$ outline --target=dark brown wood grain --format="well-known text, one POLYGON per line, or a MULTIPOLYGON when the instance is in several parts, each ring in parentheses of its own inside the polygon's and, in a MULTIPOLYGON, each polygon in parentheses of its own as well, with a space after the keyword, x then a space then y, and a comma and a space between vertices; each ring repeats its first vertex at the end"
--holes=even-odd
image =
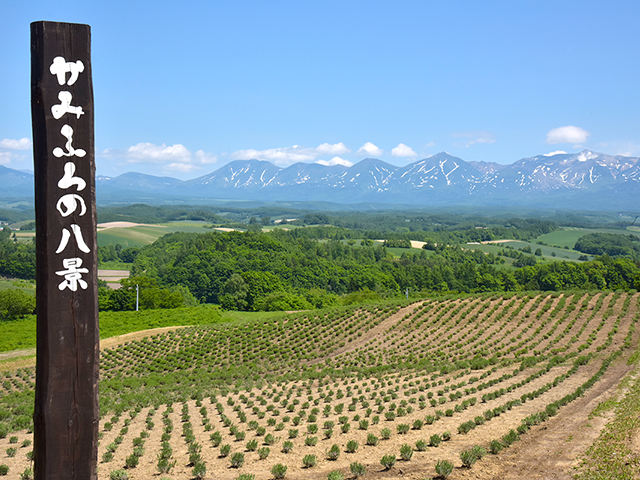
POLYGON ((31 23, 31 90, 35 186, 36 230, 36 252, 37 348, 34 438, 35 479, 91 480, 97 478, 98 382, 99 332, 98 328, 94 129, 93 95, 90 44, 90 27, 86 25, 49 22, 31 23), (83 70, 73 82, 71 71, 57 75, 50 71, 56 57, 63 57, 66 62, 82 62, 83 70), (83 108, 81 115, 76 108, 66 112, 62 106, 52 112, 52 107, 65 104, 60 98, 61 91, 71 98, 70 106, 83 108), (73 132, 71 145, 75 154, 69 147, 69 131, 73 132), (77 274, 63 274, 73 270, 80 270, 77 274))

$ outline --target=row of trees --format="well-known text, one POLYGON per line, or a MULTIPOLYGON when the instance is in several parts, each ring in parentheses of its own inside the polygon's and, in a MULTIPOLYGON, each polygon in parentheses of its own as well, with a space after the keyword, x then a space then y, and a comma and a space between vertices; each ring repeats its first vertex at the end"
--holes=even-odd
POLYGON ((610 256, 627 256, 640 261, 640 238, 634 235, 629 235, 606 233, 592 233, 580 237, 576 243, 574 248, 581 252, 593 255, 601 255, 606 254, 610 256))
POLYGON ((200 301, 220 304, 224 307, 243 310, 298 309, 329 305, 337 301, 337 296, 363 291, 376 292, 383 295, 397 295, 406 288, 416 291, 455 291, 464 292, 623 288, 640 288, 640 269, 631 259, 604 256, 585 263, 562 262, 535 264, 535 256, 517 253, 527 259, 525 266, 514 269, 503 266, 494 255, 452 246, 442 247, 432 252, 404 253, 400 259, 394 259, 383 246, 351 245, 335 240, 316 241, 297 234, 293 230, 268 233, 252 232, 236 232, 197 234, 170 234, 141 249, 133 264, 133 275, 145 275, 157 279, 158 285, 166 287, 185 286, 200 301))

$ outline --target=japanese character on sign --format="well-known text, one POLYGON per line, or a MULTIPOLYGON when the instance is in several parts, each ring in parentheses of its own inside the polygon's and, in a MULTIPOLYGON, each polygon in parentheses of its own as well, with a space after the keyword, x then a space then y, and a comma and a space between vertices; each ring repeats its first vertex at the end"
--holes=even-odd
POLYGON ((86 181, 80 177, 74 176, 76 168, 74 163, 70 162, 67 162, 64 167, 64 173, 63 177, 58 181, 58 187, 62 189, 67 189, 75 185, 76 185, 78 191, 82 191, 86 186, 86 181))
POLYGON ((62 104, 52 106, 51 110, 54 118, 59 120, 64 114, 68 113, 75 114, 78 119, 84 114, 81 106, 71 106, 72 96, 71 92, 65 91, 61 91, 58 96, 58 97, 62 104))
MULTIPOLYGON (((87 253, 91 251, 89 247, 85 243, 80 227, 76 224, 72 224, 70 227, 74 235, 78 247, 82 252, 87 253)), ((71 234, 67 228, 63 228, 61 241, 55 253, 58 254, 60 253, 67 247, 71 234)))
POLYGON ((67 141, 65 147, 69 153, 65 153, 63 149, 59 147, 54 148, 53 153, 55 157, 59 158, 63 156, 71 157, 72 156, 83 157, 86 155, 86 151, 82 149, 74 149, 72 145, 73 137, 73 128, 65 123, 61 129, 62 135, 67 138, 67 141))
POLYGON ((56 271, 56 274, 60 276, 64 276, 65 280, 58 285, 59 290, 63 291, 66 287, 73 292, 77 291, 78 285, 83 289, 87 289, 88 285, 86 281, 82 279, 82 274, 90 271, 86 268, 80 268, 82 265, 82 258, 73 258, 63 259, 63 267, 67 270, 60 271, 56 271))
POLYGON ((54 58, 52 65, 50 67, 50 73, 57 76, 57 78, 59 85, 73 85, 78 78, 79 74, 84 71, 84 66, 83 62, 79 60, 75 62, 67 62, 64 57, 59 56, 54 58), (66 74, 70 72, 70 77, 68 81, 66 79, 66 74))
POLYGON ((79 203, 81 210, 79 214, 81 216, 86 213, 86 205, 83 198, 76 194, 66 194, 61 197, 58 201, 56 207, 57 209, 64 218, 70 215, 75 212, 78 207, 79 203))

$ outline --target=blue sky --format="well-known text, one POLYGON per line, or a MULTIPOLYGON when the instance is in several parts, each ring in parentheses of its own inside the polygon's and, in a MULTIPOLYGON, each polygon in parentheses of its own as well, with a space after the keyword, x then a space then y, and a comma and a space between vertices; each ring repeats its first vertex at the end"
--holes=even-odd
POLYGON ((204 175, 235 159, 259 158, 285 167, 297 161, 351 164, 370 156, 401 166, 445 150, 468 161, 513 162, 521 158, 557 151, 578 151, 586 148, 604 153, 640 156, 640 39, 637 28, 640 11, 639 1, 319 1, 74 1, 4 0, 0 5, 0 48, 2 107, 0 111, 0 164, 17 169, 32 169, 30 107, 29 23, 42 20, 88 23, 92 28, 97 174, 112 175, 133 171, 186 179, 204 175))

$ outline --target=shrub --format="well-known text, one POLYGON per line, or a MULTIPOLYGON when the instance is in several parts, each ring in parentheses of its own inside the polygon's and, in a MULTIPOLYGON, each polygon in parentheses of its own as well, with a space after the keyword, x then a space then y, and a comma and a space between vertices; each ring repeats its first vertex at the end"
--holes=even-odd
POLYGON ((318 438, 314 436, 310 436, 305 438, 305 445, 308 446, 314 446, 317 444, 318 438))
POLYGON ((344 480, 344 476, 339 470, 335 470, 330 472, 327 477, 327 480, 344 480))
POLYGON ((253 474, 241 474, 234 480, 255 480, 255 475, 253 474))
POLYGON ((264 439, 264 444, 267 445, 272 445, 276 443, 277 439, 271 434, 267 434, 264 439))
POLYGON ((442 435, 442 440, 445 441, 449 441, 451 438, 451 432, 449 431, 445 431, 442 435))
POLYGON ((7 475, 9 471, 9 467, 5 464, 0 464, 0 476, 5 476, 7 475))
POLYGON ((379 440, 378 439, 375 435, 371 434, 368 434, 367 437, 367 442, 366 440, 367 445, 371 446, 375 446, 377 445, 379 440))
POLYGON ((165 457, 163 456, 158 459, 157 467, 156 467, 159 472, 162 473, 168 473, 175 467, 176 461, 171 462, 169 458, 170 457, 165 457))
POLYGON ((489 449, 490 453, 495 455, 496 454, 500 452, 503 448, 504 447, 501 441, 496 439, 495 439, 491 441, 489 445, 489 449))
POLYGON ((234 468, 240 468, 244 465, 245 457, 244 453, 240 452, 237 452, 232 455, 231 460, 231 467, 234 468))
POLYGON ((248 452, 252 452, 256 450, 258 445, 258 444, 257 440, 253 439, 246 443, 246 449, 248 452))
POLYGON ((7 448, 6 451, 7 456, 11 458, 15 456, 17 452, 17 448, 13 447, 9 447, 11 448, 7 448))
POLYGON ((509 446, 520 439, 519 436, 515 430, 511 429, 508 434, 507 434, 502 437, 502 441, 505 446, 509 446))
POLYGON ((310 454, 303 456, 303 464, 304 468, 311 468, 316 466, 317 464, 317 459, 315 455, 310 454))
POLYGON ((217 432, 213 432, 210 436, 210 439, 214 448, 219 446, 221 444, 222 438, 220 432, 215 431, 217 432))
POLYGON ((438 447, 440 444, 442 440, 439 434, 434 434, 430 436, 430 441, 429 445, 433 447, 438 447))
POLYGON ((474 445, 471 449, 471 450, 478 460, 482 459, 486 453, 486 451, 483 447, 476 445, 474 445))
POLYGON ((192 470, 192 474, 196 480, 203 480, 206 474, 206 466, 204 462, 197 462, 194 466, 192 470))
POLYGON ((353 476, 356 477, 364 476, 366 472, 366 468, 364 465, 357 462, 355 462, 350 464, 350 470, 353 476))
POLYGON ((271 473, 274 477, 277 480, 284 479, 286 474, 287 468, 287 466, 282 464, 278 463, 271 468, 271 473))
POLYGON ((136 468, 139 463, 139 456, 134 453, 134 454, 131 455, 125 458, 125 468, 136 468))
POLYGON ((411 427, 407 424, 398 424, 396 427, 397 433, 400 434, 405 434, 409 432, 410 428, 411 427))
POLYGON ((346 449, 347 453, 355 453, 357 450, 358 446, 358 442, 355 440, 349 440, 346 445, 346 449))
POLYGON ((396 462, 396 458, 395 455, 385 455, 381 458, 380 462, 385 469, 385 470, 389 470, 390 469, 394 466, 396 462))
POLYGON ((381 437, 386 440, 390 438, 391 436, 391 430, 388 428, 383 428, 381 431, 381 437))
POLYGON ((284 441, 283 444, 282 452, 286 454, 293 450, 293 442, 289 441, 284 441))
POLYGON ((263 447, 259 449, 258 450, 257 452, 260 460, 264 460, 264 459, 268 458, 268 457, 270 453, 270 449, 267 447, 263 447))
POLYGON ((20 475, 20 480, 33 480, 34 476, 33 475, 33 470, 30 468, 26 468, 20 475))
POLYGON ((441 477, 447 479, 453 471, 453 464, 446 460, 440 460, 436 463, 435 467, 436 473, 441 477))
POLYGON ((330 449, 326 452, 326 456, 327 460, 334 461, 338 459, 340 454, 340 449, 338 445, 337 444, 333 444, 330 449))
POLYGON ((232 447, 228 444, 224 444, 220 446, 220 457, 225 457, 229 455, 231 448, 232 447))
POLYGON ((405 461, 409 461, 412 457, 413 453, 413 449, 410 445, 406 444, 403 444, 400 449, 400 457, 405 461))
POLYGON ((288 431, 288 435, 290 439, 295 438, 297 437, 299 432, 298 429, 289 429, 288 431))
POLYGON ((477 458, 475 454, 470 450, 465 450, 461 452, 460 453, 460 458, 464 467, 469 468, 471 468, 473 464, 477 461, 477 458))
POLYGON ((119 469, 118 470, 114 470, 110 472, 109 477, 110 480, 128 480, 128 474, 125 470, 119 469))

